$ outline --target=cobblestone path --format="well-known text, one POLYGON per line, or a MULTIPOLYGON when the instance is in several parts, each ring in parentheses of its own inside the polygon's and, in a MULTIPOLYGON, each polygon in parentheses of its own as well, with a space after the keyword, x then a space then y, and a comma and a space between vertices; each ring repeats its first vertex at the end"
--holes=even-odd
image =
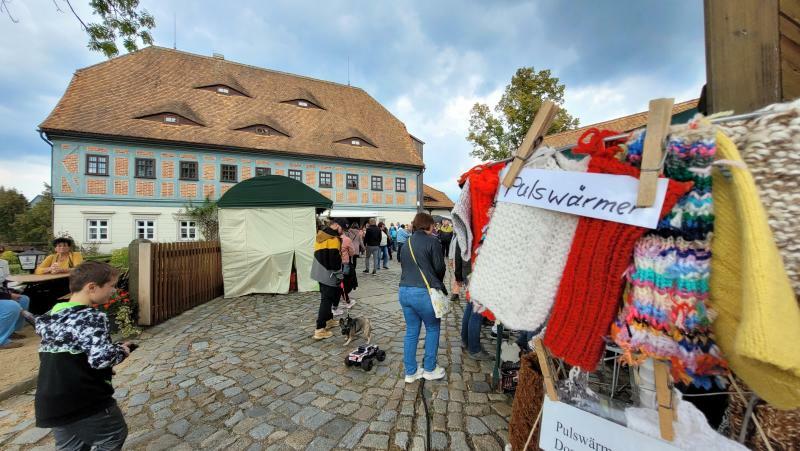
MULTIPOLYGON (((399 270, 393 269, 372 277, 359 272, 361 288, 353 294, 358 299, 351 315, 370 317, 374 327, 373 342, 387 351, 387 359, 368 372, 344 366, 343 358, 353 346, 345 347, 342 335, 316 343, 311 337, 318 304, 318 293, 279 296, 259 295, 229 300, 217 299, 147 331, 140 340, 141 347, 118 368, 114 382, 116 394, 130 429, 125 449, 163 450, 218 449, 232 450, 289 449, 425 449, 426 415, 421 396, 427 397, 433 449, 463 449, 500 450, 507 441, 512 398, 502 394, 490 393, 491 362, 478 363, 463 356, 460 344, 460 309, 455 309, 443 324, 438 363, 448 371, 444 381, 407 384, 402 380, 402 343, 405 324, 396 298, 399 270)), ((50 430, 33 427, 33 393, 26 393, 0 403, 0 448, 7 450, 53 449, 50 430)))

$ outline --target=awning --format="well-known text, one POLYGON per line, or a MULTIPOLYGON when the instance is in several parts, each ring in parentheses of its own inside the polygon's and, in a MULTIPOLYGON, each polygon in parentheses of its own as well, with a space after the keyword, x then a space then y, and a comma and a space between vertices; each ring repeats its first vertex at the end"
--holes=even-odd
POLYGON ((325 217, 325 216, 337 218, 369 218, 374 217, 376 218, 381 216, 380 212, 374 211, 365 210, 343 209, 334 209, 332 210, 326 210, 321 213, 321 216, 325 217))

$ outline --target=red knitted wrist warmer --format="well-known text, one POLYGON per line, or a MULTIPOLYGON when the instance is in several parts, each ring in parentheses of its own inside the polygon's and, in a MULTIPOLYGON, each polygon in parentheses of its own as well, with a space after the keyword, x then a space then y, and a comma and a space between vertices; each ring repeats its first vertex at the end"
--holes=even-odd
MULTIPOLYGON (((585 371, 594 371, 604 349, 603 337, 608 334, 624 285, 623 275, 631 262, 635 243, 648 229, 630 225, 586 217, 582 217, 579 221, 545 334, 544 342, 552 354, 585 371)), ((595 155, 590 162, 588 172, 639 176, 639 170, 617 160, 595 155)), ((660 215, 665 216, 683 195, 691 188, 692 184, 670 180, 666 197, 660 215)))

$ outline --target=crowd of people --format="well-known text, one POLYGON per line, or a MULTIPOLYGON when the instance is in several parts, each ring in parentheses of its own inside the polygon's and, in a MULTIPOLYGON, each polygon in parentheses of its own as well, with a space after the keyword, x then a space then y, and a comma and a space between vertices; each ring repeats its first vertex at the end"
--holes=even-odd
MULTIPOLYGON (((447 293, 444 276, 449 265, 455 279, 451 300, 457 300, 469 275, 471 263, 462 261, 452 225, 448 219, 437 223, 430 214, 418 213, 411 224, 386 224, 371 217, 363 226, 356 222, 348 224, 346 220, 335 218, 318 230, 311 273, 313 279, 320 283, 320 305, 313 337, 318 340, 333 337, 331 330, 339 326, 337 317, 355 304, 352 294, 358 287, 358 258, 364 257, 363 274, 375 274, 388 268, 394 254, 401 267, 399 290, 399 301, 406 323, 406 334, 404 340, 404 361, 405 380, 410 383, 421 378, 430 380, 444 378, 445 372, 437 363, 441 319, 435 316, 429 290, 437 289, 447 293), (416 350, 423 324, 425 328, 424 354, 421 368, 416 361, 416 350)), ((479 361, 493 360, 494 356, 482 348, 480 339, 484 318, 467 302, 462 319, 462 345, 469 358, 479 361)))

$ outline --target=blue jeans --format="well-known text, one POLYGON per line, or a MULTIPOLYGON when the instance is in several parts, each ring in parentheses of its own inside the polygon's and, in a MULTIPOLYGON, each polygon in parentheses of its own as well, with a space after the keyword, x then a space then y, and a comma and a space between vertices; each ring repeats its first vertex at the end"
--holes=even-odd
POLYGON ((469 301, 464 308, 464 313, 462 318, 461 337, 462 342, 466 345, 468 353, 477 353, 481 351, 482 347, 480 341, 480 335, 483 318, 481 314, 473 312, 473 304, 469 301))
POLYGON ((31 300, 26 296, 22 295, 17 301, 13 300, 0 300, 0 346, 8 343, 10 335, 14 332, 21 330, 25 323, 24 319, 20 314, 22 310, 27 310, 31 300))
POLYGON ((381 257, 382 267, 386 268, 388 265, 389 259, 388 246, 380 246, 381 257))
POLYGON ((402 308, 406 324, 406 332, 404 340, 404 359, 405 375, 414 375, 418 369, 416 354, 422 322, 424 323, 426 332, 424 348, 423 369, 427 371, 433 371, 436 367, 439 342, 441 320, 436 318, 429 294, 426 288, 399 286, 399 301, 402 308))

